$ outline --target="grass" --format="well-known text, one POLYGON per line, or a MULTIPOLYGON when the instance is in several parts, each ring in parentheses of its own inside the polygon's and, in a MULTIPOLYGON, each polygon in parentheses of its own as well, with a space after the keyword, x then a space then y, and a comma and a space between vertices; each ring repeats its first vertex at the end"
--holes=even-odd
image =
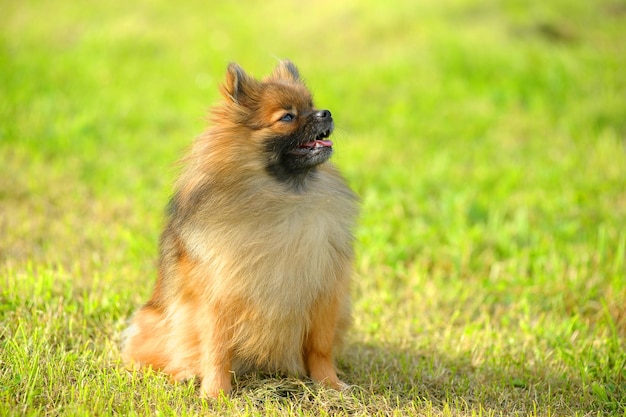
POLYGON ((621 1, 511 1, 469 0, 376 2, 238 2, 231 4, 148 2, 4 2, 0 22, 0 415, 423 415, 427 416, 572 415, 626 415, 626 39, 626 7, 621 1), (236 60, 257 76, 269 72, 278 57, 289 57, 297 63, 321 106, 331 108, 337 123, 335 160, 362 199, 354 289, 355 323, 339 363, 351 391, 339 393, 278 375, 239 376, 234 397, 215 402, 200 401, 195 383, 172 384, 159 373, 130 374, 119 363, 119 334, 126 320, 147 297, 155 278, 156 248, 163 212, 175 175, 173 164, 204 125, 203 113, 215 100, 227 61, 236 60))

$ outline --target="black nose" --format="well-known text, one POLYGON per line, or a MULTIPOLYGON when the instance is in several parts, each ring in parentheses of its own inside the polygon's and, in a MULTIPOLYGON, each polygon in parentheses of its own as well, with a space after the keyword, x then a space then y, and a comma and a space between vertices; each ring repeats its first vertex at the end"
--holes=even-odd
POLYGON ((320 110, 315 113, 315 116, 320 119, 330 119, 332 116, 330 111, 328 110, 320 110))

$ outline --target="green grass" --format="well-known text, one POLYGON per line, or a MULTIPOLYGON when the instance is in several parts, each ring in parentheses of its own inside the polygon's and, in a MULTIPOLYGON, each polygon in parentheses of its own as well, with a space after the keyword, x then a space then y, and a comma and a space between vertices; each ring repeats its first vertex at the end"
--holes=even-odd
POLYGON ((82 2, 2 0, 0 18, 0 415, 417 415, 434 416, 551 415, 626 415, 626 46, 626 4, 616 0, 505 1, 479 0, 265 2, 82 2), (204 126, 205 111, 214 101, 228 61, 235 60, 258 77, 272 70, 276 57, 288 57, 297 63, 321 106, 331 108, 337 124, 335 160, 362 199, 354 283, 354 326, 339 363, 351 390, 340 394, 305 382, 266 374, 238 378, 234 397, 216 402, 201 401, 195 383, 172 384, 159 373, 130 374, 119 363, 119 334, 127 318, 148 297, 155 278, 157 240, 175 172, 174 163, 204 126))

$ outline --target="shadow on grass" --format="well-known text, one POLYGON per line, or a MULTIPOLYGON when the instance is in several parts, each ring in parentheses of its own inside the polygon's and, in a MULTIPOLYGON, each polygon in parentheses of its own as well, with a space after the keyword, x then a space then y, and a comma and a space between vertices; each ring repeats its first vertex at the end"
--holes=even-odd
POLYGON ((436 413, 451 410, 459 412, 486 411, 490 414, 527 415, 573 415, 595 413, 599 411, 619 412, 622 405, 609 401, 603 402, 591 388, 585 388, 580 380, 569 377, 563 369, 552 369, 517 361, 507 370, 487 364, 473 365, 470 358, 466 356, 453 357, 446 353, 412 351, 392 346, 354 344, 347 349, 340 363, 346 381, 358 387, 369 396, 396 399, 399 405, 419 410, 430 410, 436 413))
POLYGON ((269 404, 312 412, 321 411, 331 414, 366 415, 389 415, 396 411, 404 413, 432 414, 486 412, 486 414, 525 415, 583 415, 600 411, 611 412, 619 411, 615 406, 601 401, 592 390, 585 389, 580 381, 570 379, 562 372, 562 376, 556 374, 559 370, 526 368, 518 363, 509 373, 488 365, 473 366, 467 357, 450 357, 438 352, 421 353, 390 346, 354 344, 347 347, 339 362, 343 380, 352 386, 344 393, 323 388, 307 379, 288 378, 279 375, 255 374, 242 375, 236 378, 234 399, 245 402, 254 409, 267 411, 269 404))

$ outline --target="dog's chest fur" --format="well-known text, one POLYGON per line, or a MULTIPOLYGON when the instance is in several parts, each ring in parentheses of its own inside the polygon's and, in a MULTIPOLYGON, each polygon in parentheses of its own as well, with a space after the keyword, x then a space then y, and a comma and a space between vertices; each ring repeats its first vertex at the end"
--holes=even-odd
POLYGON ((284 294, 284 303, 275 303, 283 308, 291 304, 295 307, 303 307, 310 295, 323 291, 326 284, 332 285, 332 271, 340 257, 351 256, 352 236, 351 232, 356 211, 355 198, 349 189, 333 177, 326 175, 319 178, 306 192, 294 194, 276 194, 272 189, 243 193, 240 203, 233 208, 232 200, 225 203, 229 210, 223 210, 218 195, 199 210, 181 230, 187 249, 210 268, 213 273, 211 286, 229 286, 223 290, 239 292, 252 300, 262 298, 277 298, 284 294))
POLYGON ((352 229, 356 213, 356 198, 339 177, 331 173, 321 175, 302 193, 280 194, 271 188, 245 188, 239 194, 240 201, 234 206, 231 194, 225 196, 215 195, 180 227, 179 231, 187 249, 193 257, 200 260, 201 268, 196 285, 206 300, 236 304, 237 315, 233 338, 233 349, 240 354, 242 363, 265 363, 271 368, 287 368, 296 373, 303 372, 300 347, 309 325, 311 310, 319 298, 329 297, 340 287, 347 287, 342 269, 350 265, 352 257, 352 229), (247 351, 252 352, 253 358, 247 357, 247 351), (220 198, 229 199, 221 204, 220 198))

